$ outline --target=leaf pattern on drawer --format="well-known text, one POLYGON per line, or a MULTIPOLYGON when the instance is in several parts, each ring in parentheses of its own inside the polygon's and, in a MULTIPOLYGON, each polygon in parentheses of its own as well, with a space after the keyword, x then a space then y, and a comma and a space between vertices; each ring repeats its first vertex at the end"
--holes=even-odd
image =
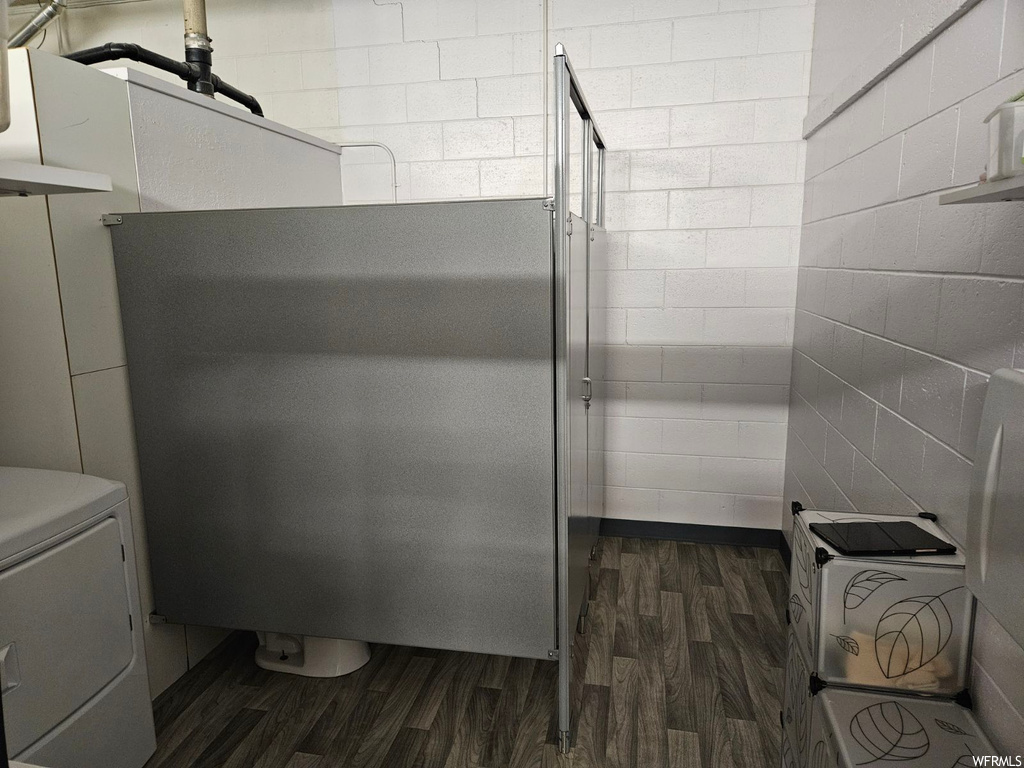
POLYGON ((854 575, 844 590, 844 624, 846 620, 846 612, 857 608, 878 589, 885 584, 896 581, 905 581, 905 579, 892 573, 879 570, 863 570, 854 575))
POLYGON ((810 761, 809 768, 829 768, 829 757, 827 745, 823 740, 819 740, 815 745, 813 749, 810 761))
POLYGON ((970 736, 974 735, 968 733, 958 726, 952 723, 936 718, 935 721, 936 725, 942 730, 955 735, 970 736))
POLYGON ((798 595, 793 594, 790 599, 789 603, 790 607, 790 612, 794 622, 801 623, 805 609, 805 608, 798 595))
POLYGON ((975 761, 977 756, 966 742, 964 746, 967 751, 967 753, 959 757, 951 768, 956 768, 967 767, 972 768, 979 764, 975 761))
POLYGON ((860 648, 858 643, 854 638, 847 636, 831 635, 836 639, 837 643, 842 649, 848 653, 856 656, 859 655, 860 648))
MULTIPOLYGON (((854 739, 874 760, 867 761, 910 761, 924 756, 930 748, 930 740, 922 724, 912 712, 903 705, 894 701, 883 701, 866 707, 855 714, 850 722, 850 732, 854 739)), ((862 761, 859 765, 868 764, 862 761)))
POLYGON ((881 671, 889 679, 899 677, 921 668, 933 660, 942 652, 952 636, 952 617, 942 597, 963 587, 958 587, 939 595, 933 596, 918 596, 907 598, 889 607, 882 615, 876 627, 875 638, 875 653, 881 671))

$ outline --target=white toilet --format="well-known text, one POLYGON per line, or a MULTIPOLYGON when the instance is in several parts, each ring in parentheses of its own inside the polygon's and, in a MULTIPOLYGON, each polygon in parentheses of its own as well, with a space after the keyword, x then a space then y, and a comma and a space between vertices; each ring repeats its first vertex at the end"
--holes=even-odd
POLYGON ((255 653, 256 664, 266 670, 295 674, 310 677, 338 677, 354 672, 366 664, 370 658, 370 651, 367 642, 270 632, 257 632, 260 644, 255 653))

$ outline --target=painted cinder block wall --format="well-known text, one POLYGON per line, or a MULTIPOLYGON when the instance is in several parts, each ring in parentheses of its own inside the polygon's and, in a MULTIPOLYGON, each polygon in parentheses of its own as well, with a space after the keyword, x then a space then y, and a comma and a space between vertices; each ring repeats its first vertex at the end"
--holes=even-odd
MULTIPOLYGON (((813 4, 804 0, 551 0, 552 42, 564 41, 609 143, 607 218, 612 261, 609 365, 614 399, 608 421, 608 514, 623 518, 778 529, 782 495, 804 156, 801 127, 806 112, 813 4)), ((543 193, 541 0, 314 0, 310 2, 220 0, 208 4, 217 70, 225 79, 258 95, 271 118, 333 141, 377 140, 390 144, 398 157, 399 200, 543 193)), ((71 10, 64 19, 70 50, 123 38, 176 57, 181 49, 180 4, 171 0, 71 10)), ((389 200, 389 175, 380 153, 353 151, 346 154, 345 189, 347 202, 389 200)))
MULTIPOLYGON (((999 367, 1024 367, 1024 209, 1018 204, 938 207, 941 191, 976 182, 987 160, 987 132, 982 120, 995 106, 1024 89, 1024 1, 983 0, 809 138, 797 304, 785 496, 819 508, 912 514, 928 510, 962 544, 965 538, 967 503, 980 413, 989 375, 999 367)), ((982 718, 998 745, 1014 754, 1024 752, 1024 653, 981 607, 975 641, 974 686, 982 718)), ((838 46, 877 56, 877 43, 885 38, 863 12, 871 3, 819 3, 811 77, 820 59, 833 67, 838 46), (831 14, 860 9, 846 25, 834 24, 831 14)), ((828 79, 838 85, 843 78, 828 69, 828 79)))

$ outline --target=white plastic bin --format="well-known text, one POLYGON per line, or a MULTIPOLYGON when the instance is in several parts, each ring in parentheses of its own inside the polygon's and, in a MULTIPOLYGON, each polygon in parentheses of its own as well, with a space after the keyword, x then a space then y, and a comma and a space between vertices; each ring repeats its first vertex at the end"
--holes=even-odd
POLYGON ((809 749, 812 698, 809 685, 811 670, 798 647, 799 641, 792 632, 788 634, 784 689, 781 716, 783 732, 782 741, 782 768, 795 768, 806 765, 809 749))
MULTIPOLYGON (((889 516, 802 510, 794 518, 788 618, 799 649, 815 675, 830 684, 952 696, 966 689, 974 599, 965 586, 964 555, 905 557, 845 557, 810 532, 809 523, 906 520, 889 516)), ((915 516, 912 521, 940 538, 950 538, 935 523, 915 516)))
POLYGON ((987 169, 987 180, 992 181, 1024 173, 1024 111, 1024 102, 1007 102, 998 107, 984 120, 989 128, 989 157, 987 169))
POLYGON ((928 698, 829 688, 813 697, 808 768, 852 768, 856 766, 897 764, 902 768, 945 768, 979 765, 973 758, 996 754, 991 744, 979 727, 970 711, 951 701, 928 698))

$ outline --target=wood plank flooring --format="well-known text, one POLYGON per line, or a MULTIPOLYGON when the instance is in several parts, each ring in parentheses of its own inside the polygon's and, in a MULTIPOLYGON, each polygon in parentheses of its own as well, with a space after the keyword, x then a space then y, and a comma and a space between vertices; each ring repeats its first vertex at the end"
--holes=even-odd
POLYGON ((604 538, 591 572, 591 605, 585 634, 574 636, 576 744, 570 757, 558 755, 555 699, 556 663, 404 647, 376 646, 367 667, 339 679, 309 679, 260 670, 253 662, 254 635, 238 632, 155 701, 158 749, 146 768, 470 768, 542 768, 567 766, 615 768, 757 768, 777 765, 780 744, 779 713, 784 656, 786 575, 779 554, 773 550, 639 539, 604 538))

